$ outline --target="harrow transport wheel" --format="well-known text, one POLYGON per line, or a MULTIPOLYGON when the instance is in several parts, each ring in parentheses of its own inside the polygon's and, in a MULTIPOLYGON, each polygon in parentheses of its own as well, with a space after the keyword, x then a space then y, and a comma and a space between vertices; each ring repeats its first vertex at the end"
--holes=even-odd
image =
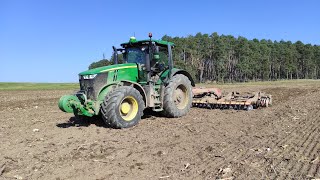
POLYGON ((176 74, 178 75, 173 76, 169 82, 165 89, 164 96, 164 102, 163 107, 164 109, 163 114, 168 117, 180 117, 186 115, 189 111, 191 107, 192 99, 192 89, 190 80, 185 76, 181 74, 176 74))
POLYGON ((131 127, 135 125, 140 121, 143 114, 144 107, 144 102, 142 97, 138 90, 130 86, 123 86, 117 88, 113 91, 109 92, 101 106, 101 111, 102 117, 105 123, 110 126, 114 128, 126 128, 131 127))

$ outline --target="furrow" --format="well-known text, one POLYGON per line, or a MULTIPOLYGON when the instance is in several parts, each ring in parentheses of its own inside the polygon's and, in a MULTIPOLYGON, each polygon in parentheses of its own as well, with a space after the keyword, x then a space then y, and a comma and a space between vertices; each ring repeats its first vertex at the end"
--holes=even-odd
MULTIPOLYGON (((299 148, 297 153, 293 152, 295 154, 295 158, 293 162, 289 163, 285 169, 285 172, 290 172, 286 174, 285 178, 292 178, 289 176, 293 173, 292 172, 298 171, 298 169, 302 167, 300 165, 302 160, 301 158, 302 156, 306 150, 309 145, 309 144, 313 143, 312 141, 314 137, 314 136, 318 135, 316 133, 312 133, 316 131, 317 127, 315 127, 311 124, 310 126, 314 127, 310 132, 306 138, 300 139, 305 141, 302 142, 301 140, 300 143, 296 146, 299 148), (299 166, 295 168, 296 165, 298 165, 299 166), (303 148, 304 147, 306 148, 303 148)), ((292 148, 293 151, 295 151, 296 150, 292 148)))

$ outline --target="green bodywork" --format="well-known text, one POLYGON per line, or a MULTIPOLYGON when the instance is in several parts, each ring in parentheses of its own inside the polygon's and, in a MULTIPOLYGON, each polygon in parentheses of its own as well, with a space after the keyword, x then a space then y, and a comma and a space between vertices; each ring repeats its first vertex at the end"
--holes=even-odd
MULTIPOLYGON (((66 95, 61 97, 58 105, 61 110, 68 113, 73 113, 76 115, 81 115, 90 117, 99 114, 101 105, 105 98, 108 93, 119 86, 127 85, 128 86, 132 86, 138 90, 141 94, 145 102, 146 107, 148 107, 148 99, 147 94, 145 87, 147 83, 145 76, 145 70, 140 64, 136 63, 126 63, 122 64, 118 64, 91 69, 83 72, 79 73, 80 90, 78 93, 71 95, 66 95), (91 91, 95 93, 90 94, 84 91, 86 87, 82 83, 85 81, 92 82, 91 87, 92 85, 95 89, 91 91)), ((193 86, 194 85, 193 81, 191 77, 186 71, 174 68, 170 70, 167 68, 162 71, 157 73, 159 76, 158 80, 154 82, 153 87, 154 91, 160 94, 161 86, 165 85, 170 78, 176 74, 183 74, 187 76, 191 81, 193 86)), ((121 44, 122 47, 130 46, 134 46, 135 44, 148 43, 150 40, 135 41, 130 42, 121 44)), ((173 43, 159 40, 153 40, 153 42, 160 46, 174 45, 173 43)), ((162 110, 162 107, 159 107, 159 110, 162 110)))
POLYGON ((138 83, 138 65, 134 63, 130 63, 126 64, 120 64, 101 67, 89 70, 79 73, 79 78, 89 75, 96 75, 104 73, 107 73, 107 77, 104 81, 104 84, 99 88, 98 93, 94 99, 87 99, 84 94, 67 95, 60 98, 59 103, 59 108, 63 111, 69 113, 74 113, 78 115, 82 115, 91 117, 91 116, 99 114, 100 106, 108 92, 117 86, 121 84, 122 81, 128 81, 134 83, 138 83))
MULTIPOLYGON (((134 73, 137 74, 137 64, 133 63, 128 63, 126 64, 120 64, 105 66, 93 69, 92 69, 79 73, 79 75, 90 75, 102 73, 115 71, 116 70, 121 70, 121 73, 134 73)), ((134 77, 130 78, 132 79, 136 78, 134 77)), ((129 75, 128 78, 130 77, 129 75)), ((122 74, 124 75, 126 74, 122 74)), ((135 74, 131 74, 133 75, 135 74)))

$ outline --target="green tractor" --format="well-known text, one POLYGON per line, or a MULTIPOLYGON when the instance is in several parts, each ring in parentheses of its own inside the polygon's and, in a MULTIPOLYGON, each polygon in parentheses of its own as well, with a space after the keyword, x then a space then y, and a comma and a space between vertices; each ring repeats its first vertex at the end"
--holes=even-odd
POLYGON ((105 66, 85 71, 79 74, 80 90, 76 94, 62 96, 59 101, 59 108, 63 111, 69 113, 74 113, 75 116, 84 116, 89 117, 101 115, 107 126, 114 128, 127 128, 136 125, 141 119, 144 109, 148 108, 161 113, 167 117, 180 117, 186 115, 190 109, 192 104, 192 86, 196 86, 191 76, 188 72, 173 67, 172 53, 173 43, 165 41, 152 39, 152 34, 149 32, 149 39, 145 40, 137 40, 132 36, 128 42, 121 44, 122 49, 113 47, 114 65, 105 66), (118 59, 118 52, 123 55, 123 63, 119 64, 118 59))

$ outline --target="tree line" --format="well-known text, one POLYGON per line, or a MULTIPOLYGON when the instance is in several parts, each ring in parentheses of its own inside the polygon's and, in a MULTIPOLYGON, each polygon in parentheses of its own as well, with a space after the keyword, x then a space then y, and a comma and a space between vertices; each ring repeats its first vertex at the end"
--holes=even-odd
MULTIPOLYGON (((261 40, 255 39, 249 40, 243 36, 235 37, 231 35, 218 35, 218 33, 206 34, 198 33, 195 35, 190 35, 186 37, 172 37, 165 35, 161 39, 175 43, 173 54, 173 59, 176 67, 185 69, 199 82, 211 81, 222 82, 238 82, 262 80, 297 79, 320 79, 320 45, 305 44, 300 41, 293 43, 290 41, 275 41, 263 39, 261 40)), ((92 64, 89 66, 92 68, 92 64)))

